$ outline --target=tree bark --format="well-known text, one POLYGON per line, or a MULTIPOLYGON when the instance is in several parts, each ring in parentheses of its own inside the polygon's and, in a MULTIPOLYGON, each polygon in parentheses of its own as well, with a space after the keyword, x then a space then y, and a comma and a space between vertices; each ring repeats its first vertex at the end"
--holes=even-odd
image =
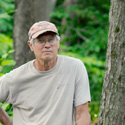
POLYGON ((14 42, 14 47, 15 51, 13 56, 16 63, 15 68, 25 63, 30 60, 34 59, 34 55, 33 54, 30 50, 27 44, 28 38, 28 32, 32 24, 38 21, 40 21, 44 20, 49 21, 50 19, 49 13, 50 15, 50 13, 53 9, 55 5, 56 1, 57 0, 50 0, 52 1, 46 0, 15 0, 16 12, 15 11, 14 22, 13 36, 14 42))
POLYGON ((102 93, 102 98, 100 110, 98 125, 125 125, 125 75, 124 77, 125 73, 125 1, 123 0, 111 0, 111 4, 109 16, 109 25, 108 44, 106 60, 106 65, 104 81, 102 93))

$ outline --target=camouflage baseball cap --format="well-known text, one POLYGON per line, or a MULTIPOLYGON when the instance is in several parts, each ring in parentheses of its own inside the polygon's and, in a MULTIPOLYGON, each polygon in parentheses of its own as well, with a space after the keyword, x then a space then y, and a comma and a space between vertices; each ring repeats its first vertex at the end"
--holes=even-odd
POLYGON ((56 27, 53 23, 46 21, 39 21, 41 22, 37 22, 31 26, 31 27, 28 34, 29 36, 29 40, 36 38, 41 34, 46 33, 44 32, 50 31, 55 33, 58 34, 58 31, 56 27))

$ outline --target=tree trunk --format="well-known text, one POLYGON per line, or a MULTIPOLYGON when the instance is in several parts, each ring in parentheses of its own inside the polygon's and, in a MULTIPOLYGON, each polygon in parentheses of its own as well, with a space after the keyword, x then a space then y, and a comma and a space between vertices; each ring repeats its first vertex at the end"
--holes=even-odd
POLYGON ((98 125, 125 125, 125 75, 124 77, 125 73, 125 1, 123 0, 111 0, 111 6, 109 16, 109 26, 108 45, 106 61, 106 68, 104 81, 102 93, 102 98, 100 110, 98 125))
POLYGON ((13 34, 14 42, 14 48, 15 50, 14 55, 14 59, 16 62, 16 66, 14 67, 17 67, 23 64, 28 61, 33 59, 34 57, 33 53, 31 52, 27 44, 28 38, 28 32, 32 24, 36 22, 37 21, 47 20, 48 22, 50 19, 49 13, 50 15, 50 13, 53 9, 55 5, 56 1, 56 0, 23 0, 15 0, 16 12, 15 11, 14 24, 13 34))

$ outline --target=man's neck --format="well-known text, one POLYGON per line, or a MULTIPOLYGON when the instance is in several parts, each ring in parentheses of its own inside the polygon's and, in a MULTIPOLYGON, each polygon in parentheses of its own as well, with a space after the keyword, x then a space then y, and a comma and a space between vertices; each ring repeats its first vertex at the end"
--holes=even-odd
POLYGON ((45 71, 49 70, 55 66, 57 61, 57 56, 55 59, 47 61, 40 60, 36 59, 34 63, 34 65, 36 69, 41 71, 45 71))

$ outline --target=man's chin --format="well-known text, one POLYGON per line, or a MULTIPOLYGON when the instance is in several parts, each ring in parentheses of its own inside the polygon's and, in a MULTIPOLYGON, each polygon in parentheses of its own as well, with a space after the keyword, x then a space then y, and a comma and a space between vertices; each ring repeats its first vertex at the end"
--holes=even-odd
POLYGON ((48 55, 43 58, 42 59, 42 60, 47 61, 47 62, 52 60, 53 59, 52 56, 48 55))

